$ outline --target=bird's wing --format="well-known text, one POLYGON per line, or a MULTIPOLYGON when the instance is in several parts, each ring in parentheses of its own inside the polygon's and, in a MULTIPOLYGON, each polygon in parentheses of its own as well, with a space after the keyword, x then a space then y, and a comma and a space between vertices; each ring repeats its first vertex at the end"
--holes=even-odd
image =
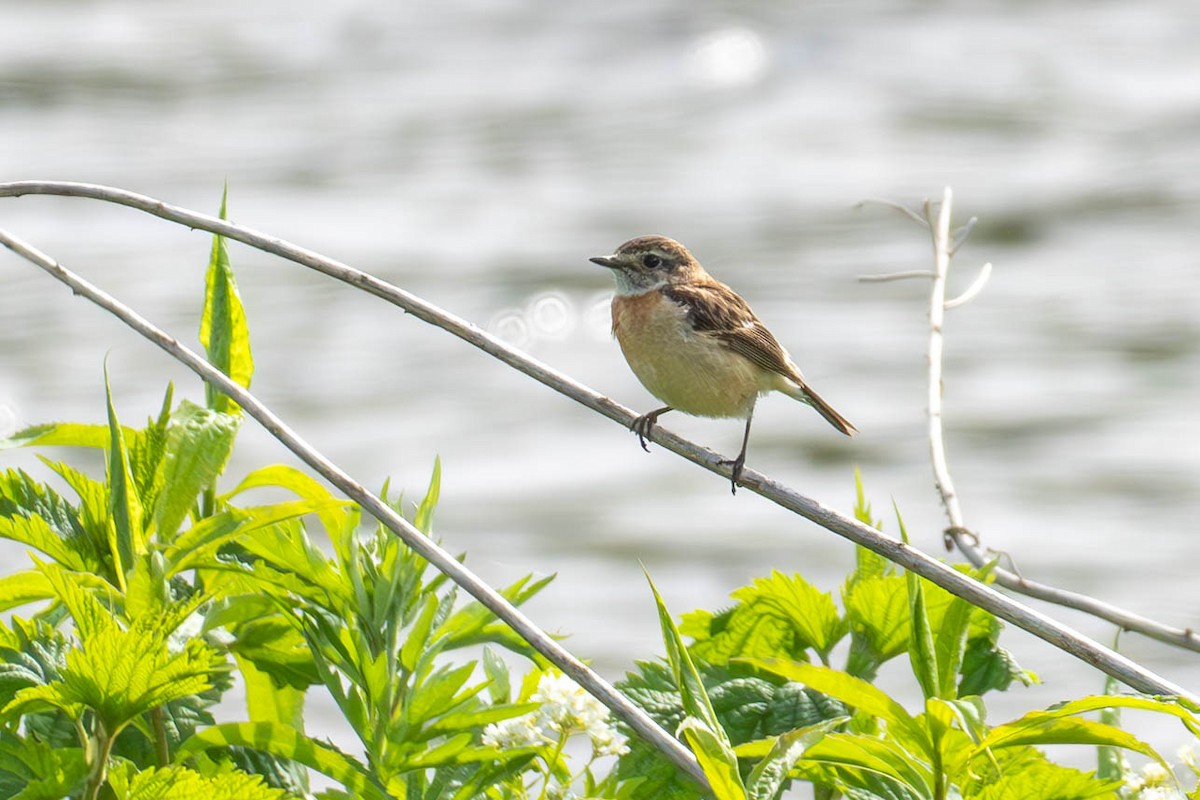
POLYGON ((716 338, 731 350, 743 356, 764 369, 775 372, 799 383, 803 380, 783 348, 756 316, 744 299, 727 286, 716 281, 668 286, 662 290, 668 298, 687 308, 687 316, 696 331, 716 338))

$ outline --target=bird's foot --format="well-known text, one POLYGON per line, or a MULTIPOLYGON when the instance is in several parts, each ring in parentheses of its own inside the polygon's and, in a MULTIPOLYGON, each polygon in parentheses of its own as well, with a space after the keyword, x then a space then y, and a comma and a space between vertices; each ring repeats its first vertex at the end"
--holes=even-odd
POLYGON ((735 495, 738 483, 744 470, 745 458, 745 454, 741 453, 736 459, 730 460, 721 460, 720 465, 731 467, 731 493, 735 495))
POLYGON ((642 449, 648 452, 647 440, 650 436, 653 428, 656 423, 659 416, 668 411, 672 410, 671 407, 665 407, 647 413, 635 418, 631 426, 631 430, 637 435, 642 449))

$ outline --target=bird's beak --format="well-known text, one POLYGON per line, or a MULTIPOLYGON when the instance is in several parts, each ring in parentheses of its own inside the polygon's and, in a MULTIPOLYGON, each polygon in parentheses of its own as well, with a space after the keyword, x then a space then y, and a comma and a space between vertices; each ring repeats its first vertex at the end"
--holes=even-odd
POLYGON ((593 257, 588 259, 593 263, 609 268, 618 268, 619 264, 618 260, 614 254, 609 256, 593 257))

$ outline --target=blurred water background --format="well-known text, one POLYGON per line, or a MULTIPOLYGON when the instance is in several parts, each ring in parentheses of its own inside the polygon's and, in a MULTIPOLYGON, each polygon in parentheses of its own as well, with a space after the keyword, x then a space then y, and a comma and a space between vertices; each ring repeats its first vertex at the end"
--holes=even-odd
MULTIPOLYGON (((630 374, 606 329, 610 275, 586 261, 643 232, 674 236, 748 298, 823 394, 862 430, 846 441, 809 410, 778 396, 759 404, 748 464, 844 512, 851 508, 855 465, 891 534, 895 500, 917 545, 938 552, 944 521, 931 482, 925 434, 926 283, 860 284, 858 275, 927 267, 927 237, 895 211, 856 203, 878 197, 914 205, 953 185, 958 219, 981 218, 957 262, 950 292, 964 289, 984 261, 995 262, 993 281, 972 304, 949 313, 946 388, 948 452, 968 523, 1031 577, 1089 594, 1176 625, 1194 625, 1200 608, 1200 256, 1200 16, 1189 2, 734 3, 650 2, 203 2, 0 0, 0 180, 59 179, 112 184, 211 212, 228 180, 231 218, 353 264, 508 337, 539 358, 639 411, 656 405, 630 374)), ((436 530, 493 584, 531 572, 559 577, 528 612, 611 678, 660 651, 656 619, 639 565, 644 562, 675 612, 725 606, 729 591, 773 569, 799 572, 832 591, 854 559, 850 544, 656 448, 643 454, 632 435, 395 308, 238 244, 231 250, 252 327, 258 395, 360 481, 422 493, 436 455, 446 470, 436 530)), ((168 378, 193 399, 203 395, 191 374, 22 261, 0 254, 0 433, 40 421, 103 419, 102 359, 107 356, 120 414, 132 424, 157 411, 168 378)), ((130 211, 81 200, 26 198, 0 201, 0 222, 187 340, 195 340, 209 238, 130 211)), ((1046 683, 994 700, 994 721, 1102 687, 1098 673, 1017 630, 1003 640, 1046 683)), ((1200 692, 1200 657, 1126 635, 1122 649, 1164 675, 1200 692)), ((725 453, 737 450, 741 424, 670 415, 663 424, 725 453)), ((229 475, 291 457, 263 433, 247 425, 229 475)), ((1112 626, 1053 608, 1050 612, 1107 643, 1112 626)), ((1149 723, 1160 746, 1184 741, 1177 726, 1149 723)), ((316 710, 310 725, 341 739, 329 709, 316 710)), ((2 545, 6 570, 27 564, 20 548, 2 545)), ((31 453, 5 453, 2 464, 37 467, 31 453)), ((882 676, 891 689, 907 686, 901 665, 882 676)))

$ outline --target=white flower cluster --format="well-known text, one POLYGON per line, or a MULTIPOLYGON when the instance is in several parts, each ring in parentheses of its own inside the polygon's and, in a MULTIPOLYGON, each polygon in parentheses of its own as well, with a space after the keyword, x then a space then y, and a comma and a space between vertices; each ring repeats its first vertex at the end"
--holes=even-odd
POLYGON ((1129 796, 1138 800, 1186 800, 1186 796, 1178 789, 1174 779, 1170 772, 1157 762, 1150 762, 1143 766, 1140 773, 1128 773, 1124 775, 1129 796))
POLYGON ((564 674, 546 673, 541 678, 531 700, 542 704, 540 709, 532 713, 487 725, 482 738, 484 744, 500 748, 526 747, 557 742, 562 738, 575 733, 587 734, 591 742, 594 757, 623 754, 629 751, 623 742, 617 741, 617 733, 609 721, 609 710, 564 674))

